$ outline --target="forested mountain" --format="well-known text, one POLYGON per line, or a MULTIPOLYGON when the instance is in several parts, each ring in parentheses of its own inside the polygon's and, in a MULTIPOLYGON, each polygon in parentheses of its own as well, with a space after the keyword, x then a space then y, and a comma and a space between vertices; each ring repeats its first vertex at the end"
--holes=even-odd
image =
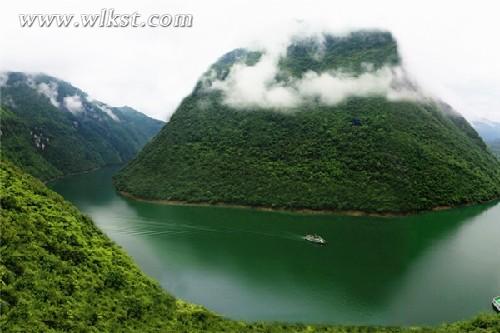
POLYGON ((68 83, 47 75, 15 72, 1 73, 0 82, 1 104, 0 108, 1 126, 1 154, 43 181, 67 174, 94 169, 105 165, 122 163, 131 159, 162 127, 163 122, 148 117, 128 107, 112 107, 92 99, 84 92, 68 83))
POLYGON ((291 324, 245 323, 222 318, 201 307, 177 300, 162 289, 156 282, 145 276, 125 253, 95 226, 93 222, 60 196, 47 188, 44 184, 15 167, 3 159, 0 163, 0 202, 1 206, 0 245, 0 332, 9 332, 189 332, 233 332, 237 333, 254 332, 419 332, 495 332, 499 325, 500 317, 493 314, 480 316, 475 319, 434 328, 361 327, 291 324))
POLYGON ((373 213, 404 213, 430 209, 440 206, 453 206, 491 200, 500 196, 500 170, 498 162, 469 123, 449 106, 441 101, 425 96, 405 71, 396 41, 390 33, 379 31, 358 31, 339 36, 327 34, 293 37, 284 51, 237 49, 223 56, 203 74, 190 95, 185 98, 170 120, 156 137, 114 179, 117 190, 137 197, 156 200, 174 200, 298 209, 361 211, 373 213))

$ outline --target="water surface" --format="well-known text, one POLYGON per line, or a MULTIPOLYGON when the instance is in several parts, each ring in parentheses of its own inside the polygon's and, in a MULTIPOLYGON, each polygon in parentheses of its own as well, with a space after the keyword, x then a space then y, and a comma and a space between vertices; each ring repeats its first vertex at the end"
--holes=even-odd
POLYGON ((182 299, 203 305, 212 310, 235 319, 322 323, 403 325, 416 324, 434 324, 468 318, 482 311, 491 311, 490 303, 493 296, 500 294, 500 203, 423 214, 415 216, 387 218, 326 215, 306 215, 235 208, 174 206, 134 201, 115 194, 110 177, 119 169, 112 167, 85 174, 73 176, 51 183, 51 187, 92 217, 96 224, 131 255, 145 272, 160 282, 169 292, 182 299), (328 246, 319 246, 303 241, 301 237, 308 233, 318 233, 328 240, 328 246))

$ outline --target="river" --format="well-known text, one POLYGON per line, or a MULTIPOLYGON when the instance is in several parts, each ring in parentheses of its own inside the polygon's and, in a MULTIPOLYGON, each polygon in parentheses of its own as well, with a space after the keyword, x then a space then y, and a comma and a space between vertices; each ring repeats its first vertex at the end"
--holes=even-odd
POLYGON ((469 318, 480 312, 491 311, 491 298, 500 293, 500 203, 496 203, 422 214, 408 217, 357 217, 333 215, 308 215, 296 213, 262 211, 240 208, 177 206, 136 201, 116 195, 110 179, 119 168, 110 167, 88 173, 72 176, 52 182, 48 185, 90 216, 101 229, 132 256, 143 270, 176 297, 202 305, 218 313, 234 319, 318 323, 394 325, 427 325, 469 318), (300 237, 309 233, 318 233, 328 241, 327 247, 306 242, 300 237))

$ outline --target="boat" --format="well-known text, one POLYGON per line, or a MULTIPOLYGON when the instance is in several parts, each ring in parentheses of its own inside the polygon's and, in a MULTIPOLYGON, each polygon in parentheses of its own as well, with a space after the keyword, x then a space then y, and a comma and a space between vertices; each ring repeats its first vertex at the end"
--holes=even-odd
POLYGON ((500 312, 500 296, 495 296, 497 297, 494 297, 492 301, 492 305, 493 307, 496 312, 500 312))
POLYGON ((327 244, 326 240, 321 237, 321 236, 314 234, 309 234, 305 236, 304 235, 303 239, 310 242, 318 244, 325 245, 327 244))

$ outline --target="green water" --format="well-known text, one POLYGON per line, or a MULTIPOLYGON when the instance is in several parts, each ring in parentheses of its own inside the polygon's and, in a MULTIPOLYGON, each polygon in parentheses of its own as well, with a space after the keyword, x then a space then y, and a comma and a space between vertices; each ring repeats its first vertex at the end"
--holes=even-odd
POLYGON ((171 206, 134 201, 118 196, 111 185, 111 176, 118 168, 109 168, 90 173, 74 176, 54 182, 50 186, 91 216, 99 227, 133 256, 142 269, 175 296, 204 306, 234 319, 323 323, 404 325, 413 324, 431 324, 468 318, 481 311, 491 311, 492 296, 500 294, 500 203, 399 218, 352 217, 328 215, 305 215, 234 208, 171 206), (300 238, 306 233, 317 233, 328 241, 328 246, 319 246, 304 241, 300 238))

